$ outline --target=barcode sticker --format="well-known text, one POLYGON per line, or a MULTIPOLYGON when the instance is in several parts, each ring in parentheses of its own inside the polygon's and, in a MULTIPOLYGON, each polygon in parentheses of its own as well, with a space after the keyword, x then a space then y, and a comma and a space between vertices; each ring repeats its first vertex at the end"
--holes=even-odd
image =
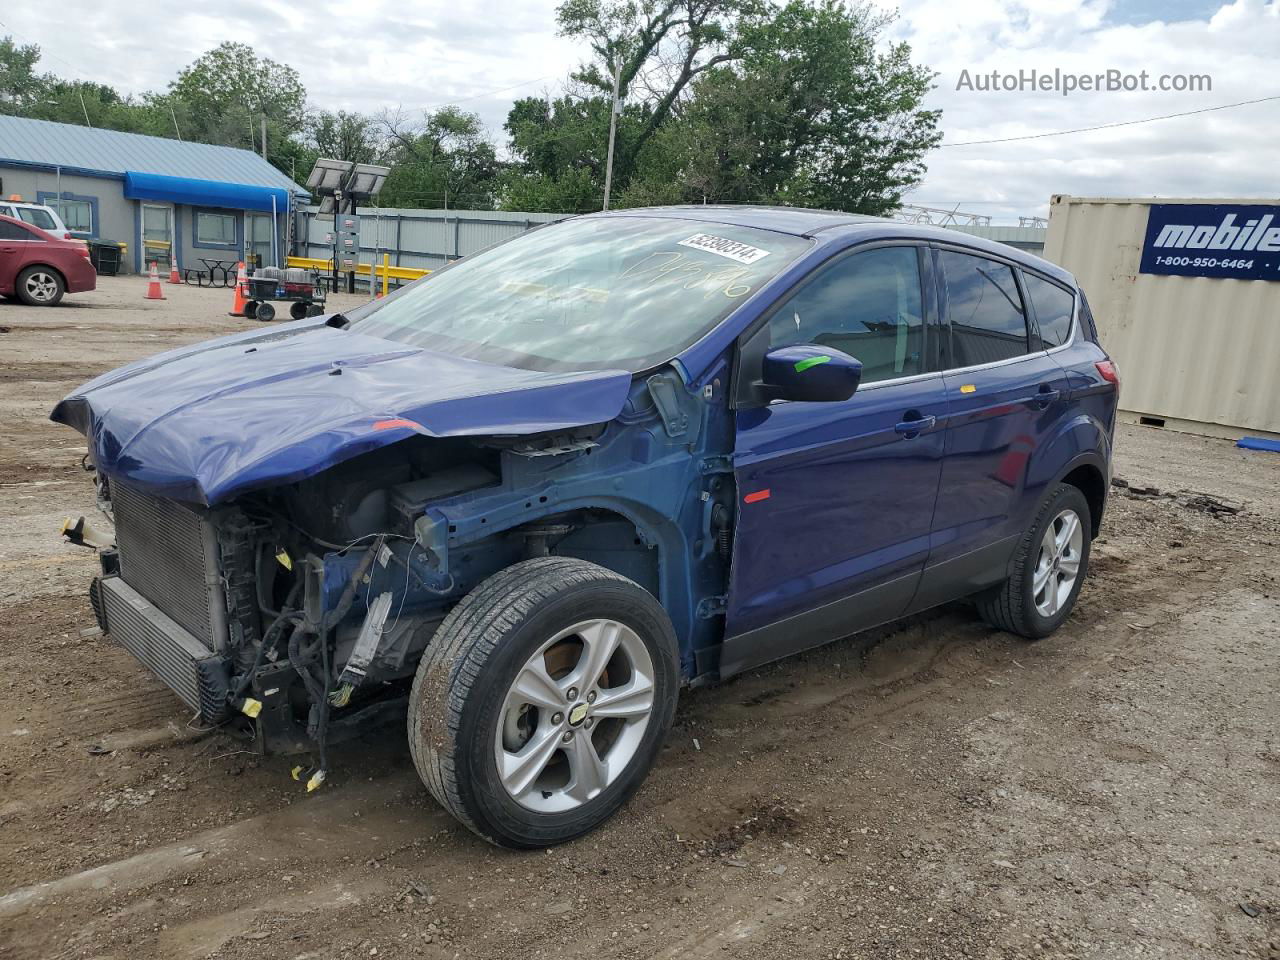
POLYGON ((712 253, 745 264, 751 264, 768 255, 768 251, 740 242, 713 235, 700 233, 678 242, 677 244, 712 253))

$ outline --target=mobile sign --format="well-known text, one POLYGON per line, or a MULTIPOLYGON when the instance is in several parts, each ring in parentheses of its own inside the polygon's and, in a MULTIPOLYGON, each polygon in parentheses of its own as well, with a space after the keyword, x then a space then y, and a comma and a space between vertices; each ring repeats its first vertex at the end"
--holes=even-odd
POLYGON ((1139 273, 1206 277, 1280 281, 1280 205, 1186 204, 1154 204, 1149 207, 1149 217, 1141 258, 1139 273))

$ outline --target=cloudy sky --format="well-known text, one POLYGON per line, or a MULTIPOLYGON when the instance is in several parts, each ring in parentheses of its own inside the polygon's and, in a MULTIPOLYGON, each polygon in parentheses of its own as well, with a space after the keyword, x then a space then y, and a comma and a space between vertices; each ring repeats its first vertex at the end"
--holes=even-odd
MULTIPOLYGON (((908 200, 919 204, 993 215, 997 222, 1046 213, 1050 194, 1276 197, 1275 159, 1280 153, 1280 100, 1107 130, 1001 143, 964 144, 1130 121, 1280 94, 1275 67, 1280 46, 1280 0, 1035 0, 876 0, 900 15, 892 33, 913 45, 917 59, 939 73, 929 105, 943 108, 944 146, 929 157, 929 175, 908 200), (1125 91, 979 90, 984 75, 1034 70, 1043 75, 1147 74, 1152 87, 1163 77, 1209 76, 1211 89, 1125 91)), ((316 106, 377 111, 390 107, 414 111, 453 102, 480 113, 497 137, 513 97, 554 92, 582 52, 554 33, 554 0, 510 0, 506 3, 368 0, 360 4, 274 0, 226 0, 215 9, 163 5, 147 18, 128 16, 99 0, 61 0, 56 23, 35 4, 12 4, 0 11, 0 31, 43 47, 45 71, 103 81, 131 92, 163 88, 182 66, 221 41, 252 39, 262 54, 297 67, 316 106)))

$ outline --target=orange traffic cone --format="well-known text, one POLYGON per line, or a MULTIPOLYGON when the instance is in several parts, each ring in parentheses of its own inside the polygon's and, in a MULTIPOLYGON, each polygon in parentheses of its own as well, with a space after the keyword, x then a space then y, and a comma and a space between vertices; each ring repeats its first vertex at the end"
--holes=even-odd
POLYGON ((161 286, 156 262, 152 261, 150 267, 150 272, 149 285, 144 299, 161 300, 165 299, 161 286))
POLYGON ((236 283, 234 289, 233 310, 227 315, 237 317, 243 317, 247 300, 246 296, 247 276, 244 261, 237 263, 238 270, 236 283))
POLYGON ((167 283, 173 284, 179 284, 183 282, 179 274, 179 268, 174 257, 171 261, 171 267, 167 283))

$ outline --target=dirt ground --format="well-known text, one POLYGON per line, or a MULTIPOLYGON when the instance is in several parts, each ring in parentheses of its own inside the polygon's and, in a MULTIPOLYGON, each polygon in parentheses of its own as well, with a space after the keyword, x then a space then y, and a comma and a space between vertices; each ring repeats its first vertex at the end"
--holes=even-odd
POLYGON ((515 854, 491 848, 449 820, 416 780, 399 727, 336 750, 329 784, 310 797, 289 777, 290 759, 256 757, 230 736, 193 732, 180 702, 96 630, 84 591, 95 560, 56 536, 61 517, 93 511, 81 437, 46 420, 53 403, 90 375, 163 348, 254 325, 225 316, 231 293, 166 286, 166 302, 143 301, 144 280, 120 277, 53 310, 0 305, 0 958, 776 957, 781 958, 1280 957, 1280 457, 1152 428, 1122 427, 1117 440, 1117 487, 1079 606, 1058 635, 1033 645, 985 627, 961 604, 684 696, 672 736, 647 784, 621 816, 587 839, 547 852, 515 854))

